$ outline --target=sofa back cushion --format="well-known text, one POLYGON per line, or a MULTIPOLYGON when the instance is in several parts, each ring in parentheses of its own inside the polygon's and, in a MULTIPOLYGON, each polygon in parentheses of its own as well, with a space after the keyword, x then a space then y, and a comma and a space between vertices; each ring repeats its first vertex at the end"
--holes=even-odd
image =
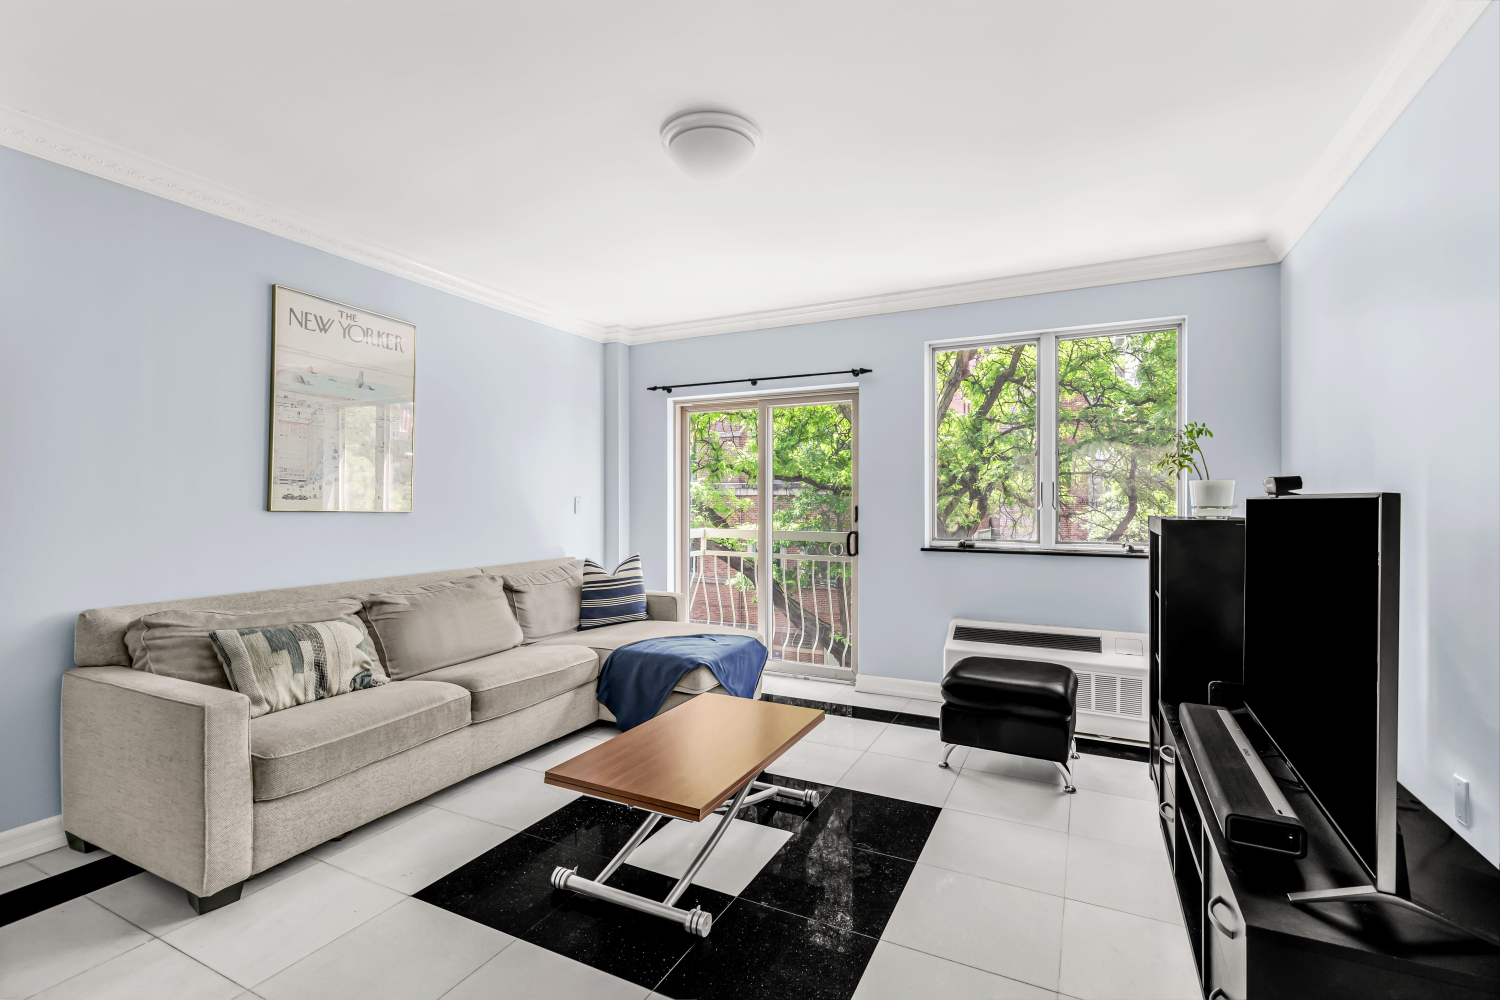
POLYGON ((433 670, 501 652, 519 645, 524 637, 499 578, 487 575, 449 581, 401 591, 370 595, 363 598, 363 616, 374 638, 379 656, 393 680, 406 679, 433 670))
POLYGON ((126 630, 125 639, 130 665, 139 670, 222 688, 230 687, 209 634, 222 629, 234 630, 336 620, 345 622, 356 628, 369 649, 372 661, 378 668, 378 659, 365 636, 365 627, 359 616, 360 602, 352 600, 330 600, 257 611, 227 611, 170 609, 146 614, 134 620, 126 630))
POLYGON ((347 621, 332 621, 216 630, 209 635, 232 689, 249 697, 251 719, 319 700, 384 685, 389 679, 374 657, 364 631, 347 621))
POLYGON ((575 632, 579 629, 583 560, 573 560, 566 564, 545 570, 516 574, 503 576, 505 591, 527 642, 565 633, 575 632))

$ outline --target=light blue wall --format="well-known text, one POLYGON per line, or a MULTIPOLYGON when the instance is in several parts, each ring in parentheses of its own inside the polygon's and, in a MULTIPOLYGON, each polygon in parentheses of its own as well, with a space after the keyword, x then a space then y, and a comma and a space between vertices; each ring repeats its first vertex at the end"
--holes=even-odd
POLYGON ((1493 3, 1282 264, 1284 342, 1283 451, 1285 471, 1303 476, 1310 492, 1392 490, 1403 494, 1399 779, 1441 816, 1452 818, 1452 774, 1470 780, 1475 824, 1459 831, 1492 862, 1500 863, 1500 474, 1500 12, 1493 3))
POLYGON ((1186 315, 1186 417, 1207 422, 1217 434, 1209 448, 1214 475, 1238 479, 1241 493, 1279 470, 1279 269, 1274 265, 802 326, 634 346, 631 352, 632 548, 642 552, 650 585, 664 586, 668 567, 669 396, 645 391, 647 385, 857 367, 875 370, 861 379, 860 669, 865 674, 936 681, 941 675, 941 646, 952 617, 1138 631, 1148 629, 1145 560, 924 552, 923 411, 924 341, 1186 315))
POLYGON ((73 618, 90 607, 332 581, 601 550, 601 345, 210 215, 0 147, 0 318, 5 378, 0 414, 0 831, 59 813, 57 724, 61 672, 71 665, 73 618), (415 511, 408 514, 266 513, 271 283, 277 282, 413 321, 419 337, 415 511), (584 515, 573 515, 572 497, 584 496, 584 515))

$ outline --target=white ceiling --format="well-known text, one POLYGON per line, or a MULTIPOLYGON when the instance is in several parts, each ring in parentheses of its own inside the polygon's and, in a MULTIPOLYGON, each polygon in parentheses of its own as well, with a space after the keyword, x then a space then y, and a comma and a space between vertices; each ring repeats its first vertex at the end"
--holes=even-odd
POLYGON ((950 2, 759 0, 755 3, 571 0, 288 2, 9 0, 0 5, 0 101, 40 132, 52 127, 170 175, 377 254, 418 262, 460 283, 514 297, 574 329, 644 328, 1265 239, 1276 249, 1276 220, 1334 148, 1364 99, 1432 11, 1420 0, 1085 0, 950 2), (760 156, 741 176, 717 186, 682 177, 660 149, 658 128, 672 114, 701 106, 749 116, 765 133, 760 156))

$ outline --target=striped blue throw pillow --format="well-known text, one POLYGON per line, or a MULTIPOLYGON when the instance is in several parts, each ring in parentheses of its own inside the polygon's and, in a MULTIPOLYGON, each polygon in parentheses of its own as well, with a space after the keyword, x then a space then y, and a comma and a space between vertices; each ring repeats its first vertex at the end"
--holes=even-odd
POLYGON ((637 554, 626 559, 617 568, 613 575, 606 574, 603 568, 589 560, 584 560, 579 630, 584 630, 633 621, 648 620, 641 557, 637 554))

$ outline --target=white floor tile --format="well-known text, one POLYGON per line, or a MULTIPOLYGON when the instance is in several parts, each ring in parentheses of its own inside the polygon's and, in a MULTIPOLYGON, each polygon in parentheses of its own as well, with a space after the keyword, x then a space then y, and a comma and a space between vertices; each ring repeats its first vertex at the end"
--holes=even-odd
POLYGON ((160 1000, 164 998, 189 998, 193 1000, 234 1000, 242 994, 242 987, 195 961, 161 941, 155 939, 92 968, 37 995, 39 1000, 160 1000))
POLYGON ((92 892, 88 897, 112 912, 154 935, 162 936, 198 918, 188 902, 184 890, 147 871, 92 892))
POLYGON ((427 801, 442 809, 519 831, 542 819, 579 797, 579 793, 546 784, 542 772, 526 768, 511 767, 507 765, 493 769, 431 797, 427 801))
POLYGON ((418 802, 387 814, 344 834, 341 839, 328 841, 305 853, 318 860, 325 860, 414 818, 429 808, 427 802, 418 802))
MULTIPOLYGON (((944 745, 936 730, 892 724, 867 748, 872 752, 936 764, 942 760, 944 745)), ((969 747, 957 746, 948 757, 949 769, 962 768, 971 751, 969 747)))
MULTIPOLYGON (((89 893, 89 898, 139 927, 157 936, 162 936, 197 919, 198 915, 188 902, 184 890, 148 872, 144 872, 89 893)), ((242 892, 243 900, 296 873, 318 864, 317 859, 303 853, 248 880, 242 892)))
POLYGON ((1150 777, 1149 766, 1145 763, 1082 753, 1079 759, 1072 762, 1075 785, 1080 788, 1112 794, 1155 801, 1156 791, 1150 777))
POLYGON ((900 946, 886 940, 877 945, 852 1000, 930 1000, 938 997, 980 1000, 1052 1000, 1056 995, 1050 991, 900 946))
POLYGON ((918 699, 911 699, 902 711, 907 714, 924 716, 932 718, 940 718, 941 702, 918 699))
POLYGON ((402 894, 323 863, 296 873, 247 898, 204 915, 164 936, 165 941, 202 963, 250 989, 402 900, 402 894))
POLYGON ((517 941, 487 963, 445 996, 444 1000, 575 1000, 582 997, 591 1000, 640 1000, 650 992, 645 988, 525 941, 517 941))
POLYGON ((1182 923, 1181 912, 1165 848, 1138 848, 1071 834, 1068 838, 1067 869, 1065 895, 1070 898, 1172 923, 1182 923))
POLYGON ((58 874, 111 856, 110 852, 101 849, 86 853, 75 851, 68 847, 62 847, 27 859, 27 863, 39 869, 49 876, 58 874))
POLYGON ((773 773, 834 786, 862 755, 861 751, 803 740, 796 744, 766 769, 773 773))
POLYGON ((1079 793, 1070 794, 1063 792, 1061 786, 1052 786, 977 770, 965 769, 958 775, 944 807, 1067 832, 1071 802, 1079 793))
POLYGON ((1055 896, 925 865, 917 864, 882 935, 882 939, 1048 990, 1057 989, 1064 900, 1055 896))
POLYGON ((1201 995, 1187 935, 1183 927, 1068 899, 1064 916, 1061 970, 1059 989, 1065 994, 1085 1000, 1197 1000, 1201 995))
POLYGON ((978 770, 1055 786, 1059 789, 1063 787, 1062 775, 1056 766, 1049 761, 975 748, 969 754, 963 766, 966 769, 978 770))
POLYGON ((1163 843, 1156 803, 1152 801, 1080 789, 1073 797, 1069 831, 1076 834, 1142 848, 1161 848, 1163 843))
POLYGON ((569 736, 553 742, 507 762, 507 766, 521 767, 544 772, 577 755, 601 745, 606 740, 589 737, 577 737, 569 736))
POLYGON ((802 739, 808 741, 863 751, 869 748, 887 727, 886 723, 824 714, 823 721, 802 739))
POLYGON ((322 1000, 329 997, 357 997, 367 1000, 398 997, 402 1000, 436 1000, 515 940, 511 936, 419 900, 406 899, 260 984, 255 991, 266 1000, 322 1000))
MULTIPOLYGON (((790 837, 791 832, 736 819, 695 877, 693 883, 737 897, 790 837)), ((680 878, 699 849, 719 826, 723 817, 714 817, 697 823, 677 819, 666 824, 632 854, 628 863, 675 878, 680 878)))
POLYGON ((0 867, 0 893, 5 893, 48 877, 46 873, 25 861, 21 861, 0 867))
POLYGON ((443 809, 429 809, 416 817, 330 858, 326 863, 401 892, 412 894, 474 859, 515 834, 513 830, 443 809))
POLYGON ((869 793, 942 807, 958 775, 951 769, 940 769, 936 763, 867 752, 856 761, 838 782, 839 786, 869 793))
POLYGON ((928 837, 919 859, 922 863, 1059 896, 1064 895, 1068 865, 1068 833, 944 808, 928 837))
POLYGON ((242 897, 260 891, 293 874, 318 863, 318 859, 310 853, 304 853, 293 857, 251 877, 245 884, 242 893, 242 897))
POLYGON ((0 928, 0 998, 28 997, 138 947, 150 939, 146 933, 85 897, 79 897, 0 928))

